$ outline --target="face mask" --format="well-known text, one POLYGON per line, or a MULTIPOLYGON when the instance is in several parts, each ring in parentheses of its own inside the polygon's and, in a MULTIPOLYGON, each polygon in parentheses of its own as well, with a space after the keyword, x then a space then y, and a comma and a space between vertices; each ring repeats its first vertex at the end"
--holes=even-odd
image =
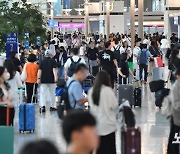
POLYGON ((8 72, 4 74, 3 77, 5 80, 9 80, 10 76, 10 74, 8 72))

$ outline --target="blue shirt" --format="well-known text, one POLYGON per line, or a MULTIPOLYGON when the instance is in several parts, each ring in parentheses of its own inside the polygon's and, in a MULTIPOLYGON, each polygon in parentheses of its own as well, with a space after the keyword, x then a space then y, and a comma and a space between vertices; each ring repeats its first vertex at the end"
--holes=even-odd
POLYGON ((147 49, 142 49, 142 50, 139 51, 138 56, 139 58, 141 54, 141 51, 144 50, 142 51, 146 50, 146 59, 147 57, 146 61, 146 65, 150 64, 149 63, 149 58, 152 56, 149 50, 147 49))
POLYGON ((76 103, 75 110, 76 109, 84 109, 84 105, 79 105, 77 102, 82 99, 84 98, 83 93, 83 89, 81 83, 73 77, 69 78, 67 82, 67 86, 69 86, 69 85, 72 80, 76 80, 72 83, 71 84, 68 91, 69 97, 69 101, 72 108, 74 108, 74 106, 75 104, 76 103))

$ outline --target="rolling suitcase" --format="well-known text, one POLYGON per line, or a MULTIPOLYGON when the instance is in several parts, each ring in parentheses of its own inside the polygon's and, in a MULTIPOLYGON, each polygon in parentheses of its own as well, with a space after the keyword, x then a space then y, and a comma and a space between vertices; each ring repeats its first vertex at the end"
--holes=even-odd
POLYGON ((13 127, 1 126, 0 127, 0 153, 3 154, 14 154, 14 129, 13 127))
POLYGON ((154 69, 153 67, 152 80, 152 81, 163 80, 165 79, 164 72, 165 71, 164 67, 155 67, 154 69))
POLYGON ((123 101, 128 100, 126 101, 130 101, 129 102, 132 107, 134 104, 134 96, 133 89, 133 85, 130 85, 126 84, 128 85, 121 84, 123 85, 119 85, 118 89, 119 99, 118 98, 119 102, 119 105, 123 103, 123 101))
POLYGON ((128 128, 126 129, 122 129, 121 134, 121 154, 141 154, 141 133, 139 128, 135 129, 137 128, 128 128))
POLYGON ((20 134, 22 132, 28 131, 29 132, 34 132, 35 130, 35 106, 32 102, 34 97, 35 85, 34 83, 33 91, 32 100, 31 98, 31 103, 23 104, 23 103, 19 105, 19 130, 20 134))
POLYGON ((36 131, 35 130, 35 108, 34 104, 20 104, 19 107, 19 131, 20 133, 23 132, 27 131, 32 132, 36 131))
POLYGON ((1 104, 3 105, 0 105, 0 125, 9 126, 13 126, 13 122, 15 111, 14 107, 9 106, 5 105, 1 104))
POLYGON ((142 89, 140 88, 135 88, 134 91, 134 106, 136 107, 137 106, 141 107, 142 101, 141 97, 142 98, 141 96, 142 94, 142 89))

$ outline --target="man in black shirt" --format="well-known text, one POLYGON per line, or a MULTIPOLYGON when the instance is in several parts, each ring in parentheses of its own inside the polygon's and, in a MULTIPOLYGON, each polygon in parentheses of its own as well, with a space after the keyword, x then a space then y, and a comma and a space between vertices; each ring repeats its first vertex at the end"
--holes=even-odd
POLYGON ((40 84, 40 112, 45 112, 46 110, 45 106, 48 101, 50 104, 50 111, 55 111, 56 109, 54 108, 55 98, 54 91, 55 93, 56 83, 58 78, 57 75, 56 61, 53 59, 52 58, 52 54, 50 50, 46 50, 45 55, 45 59, 43 60, 42 61, 39 66, 38 75, 37 83, 40 84))
POLYGON ((97 66, 97 62, 98 50, 99 49, 95 48, 95 42, 91 41, 90 44, 90 48, 88 48, 87 53, 88 60, 89 66, 89 70, 91 75, 92 73, 92 68, 96 66, 97 66))
POLYGON ((105 46, 106 50, 105 50, 100 53, 98 58, 100 61, 101 66, 103 70, 107 71, 110 76, 111 80, 112 88, 114 88, 114 84, 116 77, 117 79, 117 74, 115 74, 116 70, 118 70, 118 66, 117 61, 115 58, 115 56, 113 52, 111 50, 111 44, 109 41, 105 43, 105 46))

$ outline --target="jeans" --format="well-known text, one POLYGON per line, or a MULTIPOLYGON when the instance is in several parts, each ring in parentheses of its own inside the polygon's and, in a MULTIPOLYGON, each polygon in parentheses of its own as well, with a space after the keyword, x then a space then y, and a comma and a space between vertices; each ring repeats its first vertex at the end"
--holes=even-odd
POLYGON ((65 78, 65 73, 64 66, 60 66, 58 69, 58 78, 63 79, 65 78))
POLYGON ((144 80, 147 81, 147 75, 148 71, 147 73, 148 67, 149 66, 145 64, 141 64, 139 65, 140 71, 140 75, 139 73, 140 79, 141 81, 142 79, 143 74, 142 74, 144 70, 144 80))
POLYGON ((97 64, 97 60, 88 60, 89 64, 89 73, 92 74, 92 67, 99 65, 97 64))

